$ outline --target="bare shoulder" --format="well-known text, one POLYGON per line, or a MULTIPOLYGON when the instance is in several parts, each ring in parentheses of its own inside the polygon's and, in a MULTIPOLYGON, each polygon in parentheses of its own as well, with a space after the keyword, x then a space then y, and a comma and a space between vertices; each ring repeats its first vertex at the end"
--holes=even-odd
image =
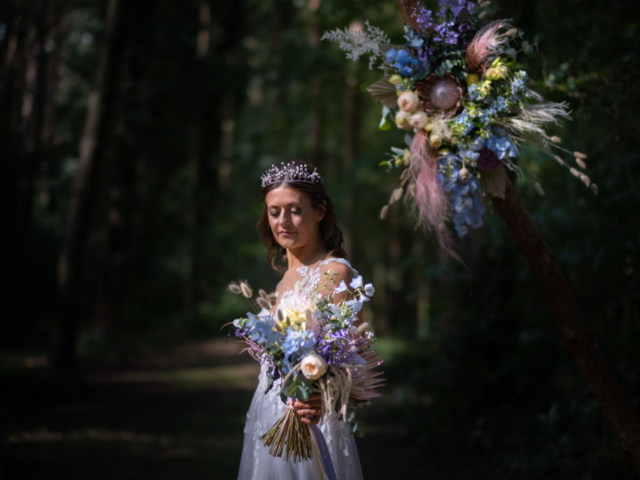
POLYGON ((354 278, 354 271, 348 262, 343 259, 337 258, 329 258, 322 262, 320 272, 323 277, 330 277, 330 282, 337 286, 343 281, 348 285, 350 281, 354 278))

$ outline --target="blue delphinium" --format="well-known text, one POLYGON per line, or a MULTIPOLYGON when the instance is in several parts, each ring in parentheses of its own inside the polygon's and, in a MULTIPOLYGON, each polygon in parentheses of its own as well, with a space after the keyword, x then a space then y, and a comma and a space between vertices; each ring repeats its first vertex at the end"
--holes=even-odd
POLYGON ((389 49, 386 54, 386 61, 393 67, 397 69, 400 74, 406 77, 413 75, 414 71, 412 66, 420 67, 420 63, 417 59, 409 55, 407 51, 403 49, 397 50, 393 49, 389 49))
POLYGON ((311 330, 298 331, 288 327, 286 337, 283 343, 283 349, 286 355, 292 357, 300 357, 312 350, 315 342, 315 333, 311 330))
POLYGON ((493 103, 493 108, 499 112, 503 112, 507 110, 507 100, 502 96, 498 96, 493 103))
POLYGON ((459 236, 464 236, 468 231, 468 227, 477 228, 483 225, 483 217, 486 209, 482 203, 482 194, 478 179, 472 172, 468 172, 468 178, 464 181, 460 176, 460 171, 462 167, 462 162, 458 157, 452 156, 444 157, 440 162, 438 179, 444 191, 448 193, 451 199, 453 209, 452 218, 455 229, 459 236))
POLYGON ((274 329, 275 323, 271 317, 265 317, 264 319, 260 318, 256 321, 250 331, 250 336, 253 341, 261 345, 269 346, 275 343, 279 343, 284 339, 284 335, 274 329))

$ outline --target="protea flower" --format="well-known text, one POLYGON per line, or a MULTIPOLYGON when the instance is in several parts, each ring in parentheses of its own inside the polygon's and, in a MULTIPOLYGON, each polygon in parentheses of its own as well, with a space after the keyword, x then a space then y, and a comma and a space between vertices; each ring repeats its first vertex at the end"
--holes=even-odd
POLYGON ((417 91, 421 101, 421 107, 429 113, 447 116, 451 116, 459 109, 463 95, 463 90, 457 78, 447 73, 444 77, 440 77, 436 74, 432 74, 417 84, 417 91))

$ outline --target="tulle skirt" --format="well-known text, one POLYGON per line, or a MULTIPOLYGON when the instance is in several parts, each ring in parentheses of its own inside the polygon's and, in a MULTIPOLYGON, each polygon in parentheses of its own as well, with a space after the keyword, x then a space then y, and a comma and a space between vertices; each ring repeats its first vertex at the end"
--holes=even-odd
MULTIPOLYGON (((244 442, 238 480, 322 480, 315 459, 299 462, 288 461, 270 455, 268 449, 260 444, 259 437, 268 431, 284 412, 286 407, 279 397, 279 382, 274 383, 270 391, 265 394, 267 383, 266 370, 263 366, 259 377, 260 381, 255 393, 248 413, 244 434, 244 442)), ((362 473, 354 438, 347 423, 338 420, 337 414, 333 413, 330 418, 319 425, 324 436, 331 456, 338 480, 362 480, 362 473)))

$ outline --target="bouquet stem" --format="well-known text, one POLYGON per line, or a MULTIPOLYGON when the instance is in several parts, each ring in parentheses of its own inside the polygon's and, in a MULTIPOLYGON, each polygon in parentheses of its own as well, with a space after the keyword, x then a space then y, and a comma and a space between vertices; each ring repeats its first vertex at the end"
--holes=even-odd
POLYGON ((291 457, 294 462, 312 459, 312 441, 309 427, 302 422, 292 405, 289 405, 283 415, 274 425, 271 429, 259 438, 260 441, 264 446, 269 447, 269 452, 272 456, 279 457, 283 457, 288 461, 291 457))

